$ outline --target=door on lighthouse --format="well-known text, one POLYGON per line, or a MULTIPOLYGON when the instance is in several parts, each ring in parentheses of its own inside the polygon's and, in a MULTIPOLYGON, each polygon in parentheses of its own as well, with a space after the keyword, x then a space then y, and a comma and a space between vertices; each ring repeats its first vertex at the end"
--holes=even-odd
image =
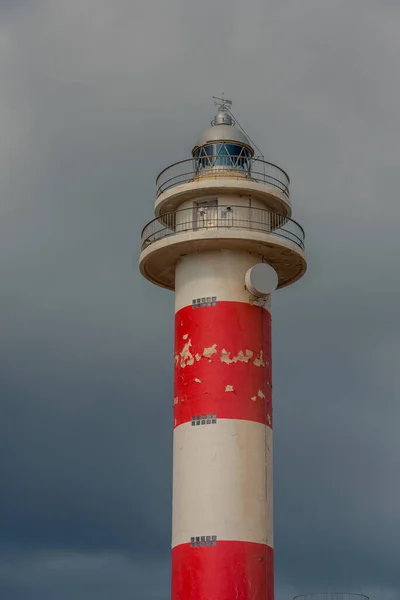
POLYGON ((194 206, 193 225, 195 230, 204 228, 209 229, 218 227, 218 201, 217 197, 212 199, 194 201, 194 206))

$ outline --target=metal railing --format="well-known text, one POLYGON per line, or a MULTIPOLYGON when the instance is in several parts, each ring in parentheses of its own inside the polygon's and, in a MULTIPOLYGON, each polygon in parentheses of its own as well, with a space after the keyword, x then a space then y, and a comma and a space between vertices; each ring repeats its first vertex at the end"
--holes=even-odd
POLYGON ((162 171, 157 178, 156 182, 157 192, 157 197, 167 190, 173 187, 202 179, 213 179, 224 177, 240 179, 244 178, 257 183, 276 188, 289 199, 290 178, 285 171, 273 164, 258 158, 236 158, 238 163, 234 165, 232 157, 218 156, 208 156, 206 157, 196 157, 175 163, 162 171))
POLYGON ((350 592, 328 592, 326 593, 311 593, 298 595, 293 598, 293 600, 369 600, 369 597, 363 594, 350 592))
POLYGON ((227 205, 223 206, 219 205, 214 207, 192 207, 167 213, 149 222, 142 231, 142 250, 158 240, 184 232, 192 232, 217 229, 232 229, 262 232, 290 240, 303 250, 305 235, 303 228, 298 223, 284 215, 263 209, 244 206, 227 205))

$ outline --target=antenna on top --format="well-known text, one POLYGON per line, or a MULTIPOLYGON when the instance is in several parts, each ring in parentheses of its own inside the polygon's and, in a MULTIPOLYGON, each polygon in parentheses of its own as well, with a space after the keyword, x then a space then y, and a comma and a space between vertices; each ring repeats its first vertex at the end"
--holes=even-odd
POLYGON ((234 115, 231 109, 232 101, 224 98, 224 93, 222 93, 222 97, 217 97, 213 96, 214 105, 219 107, 220 110, 224 111, 229 113, 233 120, 232 124, 236 124, 238 127, 246 136, 253 145, 256 150, 258 150, 259 154, 258 158, 264 159, 264 155, 255 143, 240 124, 234 115))

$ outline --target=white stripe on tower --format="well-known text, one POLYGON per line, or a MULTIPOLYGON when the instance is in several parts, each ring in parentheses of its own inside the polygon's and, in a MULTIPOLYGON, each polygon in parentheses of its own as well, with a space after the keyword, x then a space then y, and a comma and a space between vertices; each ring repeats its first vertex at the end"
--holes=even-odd
POLYGON ((271 463, 272 431, 270 427, 252 421, 236 419, 221 419, 217 418, 215 424, 193 426, 189 423, 184 423, 175 429, 174 438, 174 484, 173 529, 172 546, 187 543, 192 536, 215 535, 218 540, 243 541, 273 545, 272 523, 268 518, 268 485, 270 485, 268 467, 271 463))
POLYGON ((172 600, 224 600, 230 598, 269 600, 273 599, 272 442, 270 311, 249 303, 249 294, 244 287, 244 276, 248 268, 259 262, 260 258, 245 252, 223 250, 191 254, 181 259, 176 269, 174 446, 172 600))
MULTIPOLYGON (((182 308, 192 305, 192 299, 217 296, 218 301, 240 302, 249 303, 249 295, 244 285, 244 277, 247 270, 262 261, 259 256, 245 252, 226 250, 218 251, 205 251, 187 256, 182 259, 176 269, 175 276, 175 314, 182 308)), ((270 309, 270 301, 265 308, 270 309)))

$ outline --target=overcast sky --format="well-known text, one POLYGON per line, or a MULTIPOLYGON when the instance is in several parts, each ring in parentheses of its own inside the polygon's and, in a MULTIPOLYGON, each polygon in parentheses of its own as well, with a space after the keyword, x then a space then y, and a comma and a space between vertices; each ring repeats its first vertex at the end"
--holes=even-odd
POLYGON ((306 228, 309 271, 300 282, 273 297, 276 600, 289 600, 295 593, 342 590, 370 593, 372 600, 400 599, 400 319, 399 237, 400 129, 400 4, 392 0, 245 0, 112 0, 0 0, 0 599, 10 600, 169 600, 172 438, 173 295, 141 279, 137 268, 141 227, 153 217, 156 175, 167 165, 188 157, 195 140, 215 114, 211 96, 224 93, 234 101, 234 113, 267 158, 290 172, 294 218, 306 228))

